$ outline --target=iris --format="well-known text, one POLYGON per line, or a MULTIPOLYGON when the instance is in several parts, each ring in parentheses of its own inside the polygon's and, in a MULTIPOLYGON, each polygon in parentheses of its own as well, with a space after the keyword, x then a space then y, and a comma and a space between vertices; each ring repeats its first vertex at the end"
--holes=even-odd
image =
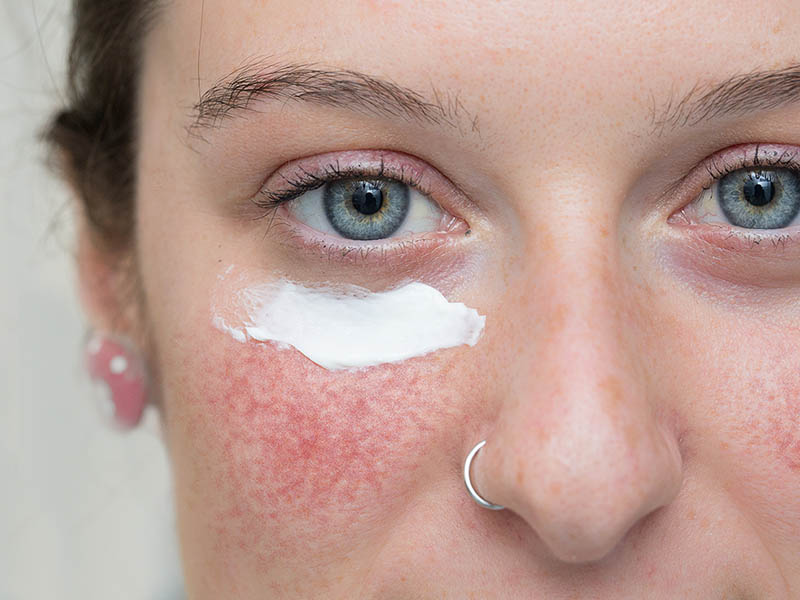
POLYGON ((323 192, 323 202, 327 218, 334 229, 345 238, 357 240, 375 240, 389 237, 398 231, 405 221, 409 211, 410 201, 409 186, 401 182, 388 179, 353 179, 334 180, 324 185, 323 192))
POLYGON ((720 179, 718 184, 719 204, 727 219, 735 226, 756 229, 774 229, 786 227, 795 219, 800 211, 800 175, 791 169, 777 169, 757 170, 743 169, 733 171, 720 179))

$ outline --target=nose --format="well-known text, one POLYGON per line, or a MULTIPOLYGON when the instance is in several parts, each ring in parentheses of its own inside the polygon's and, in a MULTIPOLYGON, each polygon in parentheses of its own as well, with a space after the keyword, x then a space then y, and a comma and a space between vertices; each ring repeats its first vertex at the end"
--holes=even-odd
POLYGON ((682 484, 682 458, 678 442, 678 433, 650 376, 642 324, 636 322, 635 293, 625 289, 622 278, 605 258, 602 266, 564 260, 537 274, 535 299, 519 307, 522 318, 516 325, 520 338, 508 363, 518 366, 506 380, 511 382, 503 393, 502 406, 485 444, 472 462, 472 480, 479 493, 489 501, 504 506, 526 521, 557 560, 572 563, 597 561, 611 552, 638 521, 675 498, 682 484))

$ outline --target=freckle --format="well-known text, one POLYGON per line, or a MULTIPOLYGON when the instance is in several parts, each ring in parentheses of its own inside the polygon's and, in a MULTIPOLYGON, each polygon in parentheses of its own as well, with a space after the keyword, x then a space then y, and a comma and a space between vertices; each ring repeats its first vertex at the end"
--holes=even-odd
POLYGON ((696 513, 694 509, 690 509, 688 513, 687 514, 687 519, 691 520, 695 520, 696 516, 696 513))
POLYGON ((600 389, 605 392, 605 403, 609 416, 614 417, 618 414, 620 405, 623 401, 623 395, 620 382, 618 378, 614 376, 607 376, 599 385, 600 389))
POLYGON ((560 493, 562 489, 562 485, 558 482, 553 482, 549 484, 548 488, 550 493, 554 495, 556 495, 560 493))
MULTIPOLYGON (((617 420, 620 412, 620 407, 624 401, 624 395, 621 383, 617 377, 613 376, 609 376, 602 381, 599 385, 600 389, 604 392, 606 412, 612 420, 617 420)), ((622 425, 622 431, 625 438, 626 445, 630 448, 635 448, 639 445, 641 437, 641 433, 639 428, 633 423, 627 422, 622 425)))
POLYGON ((552 235, 545 229, 540 227, 538 233, 540 234, 539 239, 539 243, 541 250, 543 254, 548 254, 553 250, 555 243, 552 235))
POLYGON ((565 324, 567 308, 564 303, 557 305, 550 316, 549 320, 551 327, 549 334, 553 336, 560 332, 563 328, 565 324))
POLYGON ((800 472, 800 407, 788 401, 782 410, 775 415, 771 416, 767 425, 765 439, 773 440, 776 453, 781 463, 794 473, 800 472))
POLYGON ((635 448, 638 446, 640 438, 640 433, 639 428, 629 423, 624 426, 624 432, 626 443, 629 448, 635 448))

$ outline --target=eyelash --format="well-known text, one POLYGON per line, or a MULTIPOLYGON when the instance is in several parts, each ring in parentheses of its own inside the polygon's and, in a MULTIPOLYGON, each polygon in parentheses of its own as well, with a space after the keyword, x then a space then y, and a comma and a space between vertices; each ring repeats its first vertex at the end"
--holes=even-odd
MULTIPOLYGON (((800 170, 800 163, 797 159, 800 149, 794 149, 790 151, 784 148, 778 156, 768 154, 763 162, 759 157, 759 149, 763 146, 773 149, 773 145, 766 145, 756 144, 754 153, 752 159, 742 156, 738 157, 738 162, 724 164, 720 169, 715 162, 720 153, 713 155, 706 160, 704 166, 709 176, 715 181, 736 170, 741 169, 759 167, 778 167, 797 170, 800 170)), ((754 146, 745 146, 745 151, 754 146)), ((723 154, 721 158, 724 160, 727 154, 723 154)), ((709 189, 710 185, 703 188, 704 190, 709 189)))
POLYGON ((270 212, 310 191, 314 190, 336 181, 351 178, 377 178, 397 181, 415 189, 430 198, 431 192, 417 179, 412 176, 401 166, 397 175, 387 175, 385 163, 381 160, 379 169, 366 169, 359 167, 341 169, 339 160, 327 162, 322 169, 325 175, 319 176, 299 167, 299 178, 282 177, 287 187, 280 191, 271 191, 262 189, 254 200, 255 205, 262 210, 270 212))

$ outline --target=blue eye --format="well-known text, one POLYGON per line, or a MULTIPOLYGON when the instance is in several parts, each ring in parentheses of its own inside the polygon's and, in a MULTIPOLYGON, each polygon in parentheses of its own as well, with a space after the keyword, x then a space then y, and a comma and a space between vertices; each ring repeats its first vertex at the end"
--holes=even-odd
POLYGON ((758 170, 741 169, 728 173, 715 184, 719 206, 729 222, 735 226, 754 229, 773 229, 784 228, 791 224, 800 212, 800 176, 797 172, 787 169, 775 168, 758 170))
POLYGON ((351 240, 379 240, 410 234, 433 232, 441 230, 445 214, 437 204, 414 187, 399 180, 379 177, 357 177, 339 178, 324 182, 317 180, 315 188, 308 190, 285 202, 288 212, 300 222, 318 231, 351 240))
POLYGON ((326 183, 322 189, 323 200, 326 216, 332 227, 344 238, 358 240, 374 240, 388 238, 399 230, 408 216, 410 204, 409 185, 393 180, 353 179, 345 179, 326 183))

